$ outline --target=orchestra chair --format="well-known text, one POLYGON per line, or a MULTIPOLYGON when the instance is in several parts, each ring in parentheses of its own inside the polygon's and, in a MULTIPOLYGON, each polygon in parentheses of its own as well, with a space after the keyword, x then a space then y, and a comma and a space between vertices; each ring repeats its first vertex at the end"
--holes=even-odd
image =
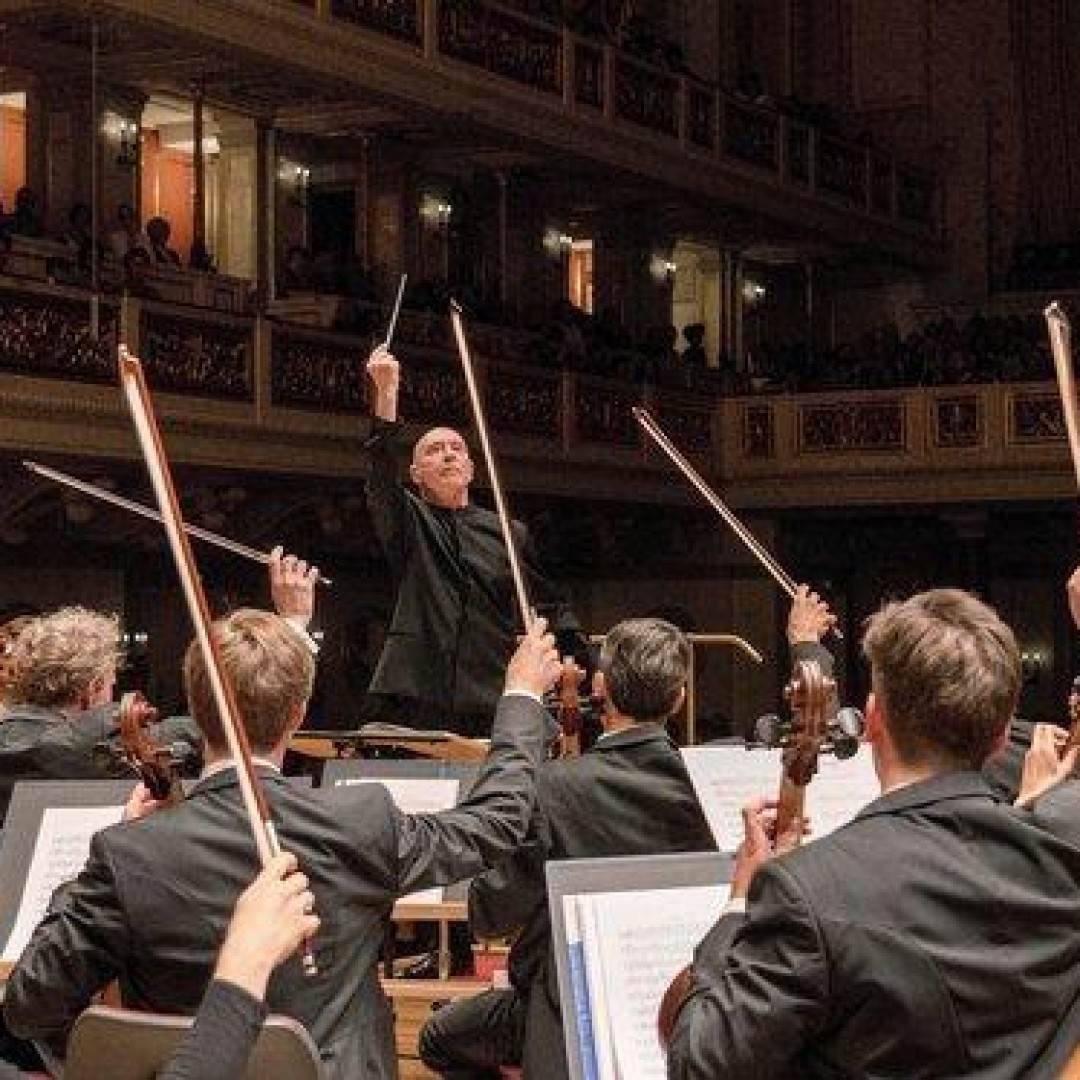
MULTIPOLYGON (((92 1006, 80 1015, 71 1033, 64 1076, 68 1080, 153 1080, 169 1060, 182 1036, 194 1024, 194 1018, 140 1012, 106 1006, 92 1006)), ((269 1016, 252 1052, 245 1077, 249 1080, 324 1080, 325 1075, 318 1049, 302 1025, 287 1016, 269 1016)))

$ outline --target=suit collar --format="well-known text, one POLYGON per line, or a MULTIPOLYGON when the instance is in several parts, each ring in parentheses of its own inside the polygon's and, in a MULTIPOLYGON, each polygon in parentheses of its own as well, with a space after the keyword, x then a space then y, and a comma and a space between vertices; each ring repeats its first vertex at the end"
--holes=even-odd
MULTIPOLYGON (((199 794, 239 787, 239 783, 235 766, 231 765, 199 780, 190 791, 188 798, 199 794)), ((286 784, 285 778, 275 769, 257 764, 254 769, 265 785, 286 784)))
POLYGON ((666 730, 662 725, 651 723, 634 724, 627 728, 609 735, 597 741, 589 752, 601 752, 616 751, 652 742, 665 742, 674 746, 671 739, 666 730))
POLYGON ((972 771, 957 771, 943 774, 896 789, 879 797, 866 806, 853 820, 857 821, 869 817, 894 813, 956 799, 985 798, 994 801, 993 792, 980 773, 972 771))

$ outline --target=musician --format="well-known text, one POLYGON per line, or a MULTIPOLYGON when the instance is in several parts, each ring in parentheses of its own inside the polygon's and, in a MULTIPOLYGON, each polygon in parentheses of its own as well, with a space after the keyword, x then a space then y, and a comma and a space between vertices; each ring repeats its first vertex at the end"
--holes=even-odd
MULTIPOLYGON (((698 948, 690 975, 672 985, 670 1005, 681 1003, 668 1058, 670 1078, 890 1076, 907 1078, 1056 1076, 1059 1044, 1053 1042, 1062 1014, 1080 992, 1080 849, 1035 826, 1026 813, 997 801, 978 769, 1003 737, 1021 688, 1020 656, 1012 633, 989 607, 959 590, 933 590, 884 607, 870 619, 862 644, 873 674, 865 727, 883 794, 843 828, 807 846, 777 856, 762 803, 747 808, 729 907, 698 948)), ((1064 1048, 1066 1059, 1073 1047, 1075 1031, 1064 1048)))
MULTIPOLYGON (((507 668, 504 693, 496 710, 490 755, 467 799, 455 809, 437 814, 404 815, 380 784, 306 790, 286 782, 279 772, 289 737, 301 725, 314 673, 314 658, 295 631, 274 614, 244 608, 213 624, 224 675, 233 688, 283 848, 294 853, 310 882, 322 928, 312 944, 319 975, 307 978, 297 957, 281 965, 270 978, 266 1006, 302 1021, 321 1050, 329 1080, 386 1080, 397 1075, 391 1016, 375 968, 394 900, 407 893, 473 876, 511 853, 525 838, 534 803, 535 768, 554 732, 540 698, 559 672, 559 658, 541 620, 531 627, 507 668)), ((87 864, 76 880, 58 893, 8 981, 4 1009, 9 1028, 23 1038, 47 1041, 60 1055, 71 1025, 96 992, 116 978, 127 1006, 158 1012, 193 1012, 200 1002, 234 902, 256 873, 255 848, 200 649, 192 645, 183 666, 190 710, 206 741, 206 765, 202 779, 182 804, 99 832, 94 838, 87 864)))
MULTIPOLYGON (((34 619, 24 626, 12 644, 9 704, 0 716, 0 819, 5 816, 15 784, 22 780, 63 779, 97 779, 131 776, 131 770, 117 755, 106 750, 117 734, 117 715, 112 699, 121 653, 117 619, 80 607, 66 607, 34 619)), ((199 740, 197 729, 185 718, 171 718, 151 730, 156 740, 167 745, 178 740, 197 757, 199 740)))
MULTIPOLYGON (((112 698, 122 654, 117 618, 77 606, 67 607, 28 621, 11 644, 9 705, 0 715, 0 823, 5 816, 15 784, 22 780, 100 779, 131 777, 131 769, 114 750, 117 737, 117 713, 112 698)), ((318 649, 306 632, 312 617, 317 569, 276 547, 269 562, 270 593, 276 610, 285 618, 314 652, 318 649)), ((201 738, 196 727, 187 717, 170 717, 150 727, 147 734, 165 747, 175 744, 180 756, 190 759, 197 769, 201 738)))
MULTIPOLYGON (((448 729, 467 736, 487 736, 505 662, 515 646, 516 608, 511 570, 498 515, 469 501, 474 468, 466 442, 457 431, 439 427, 424 433, 413 447, 409 476, 417 489, 416 495, 398 483, 395 450, 402 428, 398 415, 399 364, 382 346, 371 353, 366 369, 375 387, 374 424, 368 443, 372 466, 367 488, 368 509, 385 556, 399 581, 396 605, 370 689, 372 718, 419 728, 448 729)), ((517 549, 530 564, 532 546, 524 524, 513 522, 517 549)))
MULTIPOLYGON (((501 1065, 523 1065, 525 1080, 553 1080, 568 1076, 544 872, 547 860, 607 857, 715 850, 715 844, 679 751, 663 724, 683 706, 691 647, 682 632, 666 621, 650 618, 624 621, 607 633, 593 689, 602 700, 602 734, 591 750, 580 757, 546 762, 538 774, 537 809, 529 841, 508 863, 473 881, 469 897, 470 925, 475 935, 484 938, 517 935, 508 960, 512 989, 493 991, 446 1005, 431 1016, 420 1033, 420 1055, 427 1066, 447 1078, 497 1078, 501 1065)), ((828 654, 816 644, 833 619, 826 605, 803 587, 793 604, 787 630, 799 659, 820 658, 829 666, 828 654)))

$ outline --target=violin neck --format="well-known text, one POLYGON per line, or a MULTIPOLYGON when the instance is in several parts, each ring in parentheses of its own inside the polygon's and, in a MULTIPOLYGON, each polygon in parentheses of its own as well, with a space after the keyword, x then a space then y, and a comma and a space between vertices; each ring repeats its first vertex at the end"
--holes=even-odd
MULTIPOLYGON (((776 822, 776 836, 778 837, 790 831, 795 822, 804 817, 806 786, 795 784, 786 775, 782 780, 779 792, 776 822)), ((801 829, 799 835, 801 839, 801 829)))

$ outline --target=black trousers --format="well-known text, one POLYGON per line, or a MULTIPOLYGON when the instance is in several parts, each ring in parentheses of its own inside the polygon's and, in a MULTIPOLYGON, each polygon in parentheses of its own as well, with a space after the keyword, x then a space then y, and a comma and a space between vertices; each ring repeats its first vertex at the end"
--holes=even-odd
POLYGON ((424 1024, 419 1037, 419 1053, 424 1064, 447 1080, 498 1080, 500 1066, 520 1066, 524 1039, 525 1001, 513 990, 492 990, 476 996, 452 1002, 437 1010, 424 1024))

